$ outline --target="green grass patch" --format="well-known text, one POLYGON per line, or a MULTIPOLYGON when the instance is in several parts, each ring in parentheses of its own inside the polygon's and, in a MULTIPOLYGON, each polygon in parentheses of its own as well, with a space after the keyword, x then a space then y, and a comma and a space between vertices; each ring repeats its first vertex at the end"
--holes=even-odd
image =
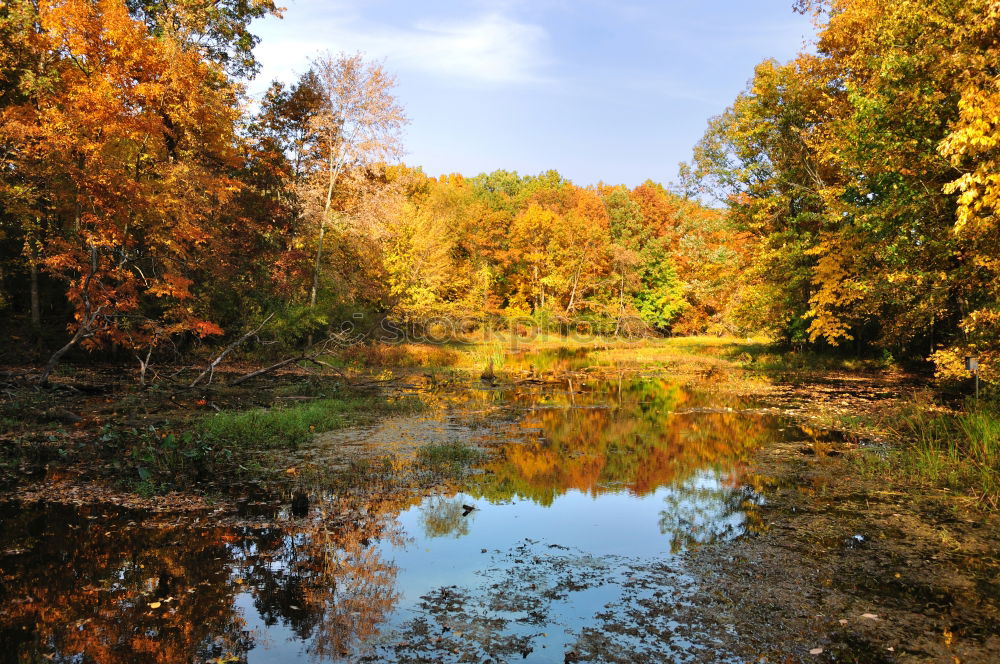
POLYGON ((425 406, 418 398, 387 399, 379 395, 354 395, 349 397, 321 399, 242 411, 226 411, 205 417, 192 423, 133 429, 105 428, 97 439, 123 473, 124 484, 141 495, 152 495, 183 486, 206 484, 221 486, 248 479, 258 479, 273 470, 260 460, 259 451, 293 448, 309 441, 314 434, 345 427, 388 414, 417 411, 425 406))
POLYGON ((416 397, 389 401, 375 396, 348 396, 341 398, 328 398, 287 405, 280 404, 275 406, 244 411, 223 412, 208 416, 198 423, 197 431, 207 438, 240 447, 251 447, 256 449, 277 448, 294 448, 308 441, 315 433, 343 428, 363 419, 373 416, 404 412, 413 412, 422 408, 422 404, 416 397))

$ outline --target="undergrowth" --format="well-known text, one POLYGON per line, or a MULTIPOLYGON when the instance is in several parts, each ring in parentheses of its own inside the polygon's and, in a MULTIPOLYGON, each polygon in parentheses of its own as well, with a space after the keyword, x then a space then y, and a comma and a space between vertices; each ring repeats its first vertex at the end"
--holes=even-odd
POLYGON ((122 451, 116 461, 125 473, 129 487, 144 495, 161 493, 189 482, 225 485, 234 481, 257 478, 266 471, 252 454, 263 450, 292 449, 308 442, 315 433, 342 428, 379 415, 420 410, 424 406, 420 400, 412 397, 390 400, 374 395, 357 395, 340 398, 317 399, 307 402, 241 411, 226 411, 207 416, 191 424, 126 430, 107 428, 98 439, 108 452, 122 451))
POLYGON ((871 451, 863 455, 859 462, 861 469, 868 473, 971 494, 990 507, 1000 507, 1000 411, 986 405, 973 405, 962 412, 948 412, 923 399, 918 399, 904 406, 897 412, 887 414, 883 422, 884 427, 891 432, 894 443, 890 449, 881 453, 871 451))

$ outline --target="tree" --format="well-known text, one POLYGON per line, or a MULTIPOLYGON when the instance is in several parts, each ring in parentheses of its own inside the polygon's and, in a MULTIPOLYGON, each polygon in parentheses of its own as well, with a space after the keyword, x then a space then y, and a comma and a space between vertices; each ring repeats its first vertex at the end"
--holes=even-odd
POLYGON ((219 65, 233 76, 251 77, 260 69, 252 50, 260 40, 248 30, 251 20, 270 14, 280 17, 280 11, 273 0, 215 0, 209 3, 189 0, 124 0, 130 16, 146 25, 150 35, 159 38, 168 37, 178 41, 195 50, 206 60, 219 65))
POLYGON ((864 0, 800 2, 801 10, 815 10, 820 31, 816 54, 803 54, 787 65, 767 61, 758 66, 751 85, 722 116, 713 120, 695 151, 696 174, 728 204, 732 220, 755 237, 754 262, 747 275, 756 295, 746 299, 773 320, 789 339, 835 345, 852 339, 910 353, 933 354, 941 369, 972 348, 992 358, 1000 342, 998 275, 995 211, 998 187, 996 75, 998 8, 992 1, 904 0, 893 4, 864 0))
POLYGON ((206 248, 220 232, 213 209, 228 202, 240 184, 227 172, 235 165, 234 124, 238 114, 237 91, 216 66, 203 60, 199 53, 171 35, 151 36, 145 25, 131 17, 119 1, 40 3, 32 27, 34 48, 43 53, 45 85, 23 75, 13 102, 2 110, 3 190, 18 197, 17 215, 32 260, 67 285, 67 297, 76 309, 72 339, 52 357, 43 373, 43 382, 61 355, 77 344, 94 347, 108 340, 131 348, 148 345, 183 331, 203 336, 222 332, 195 307, 194 272, 208 267, 206 248))
POLYGON ((375 164, 398 158, 402 152, 400 133, 407 119, 392 93, 395 81, 378 63, 365 61, 360 54, 334 56, 327 54, 313 61, 312 74, 317 81, 322 102, 319 110, 312 119, 312 129, 317 137, 317 157, 304 193, 310 215, 316 220, 317 236, 312 284, 309 299, 310 306, 315 306, 321 279, 324 240, 334 210, 333 205, 337 187, 346 169, 362 170, 375 164))

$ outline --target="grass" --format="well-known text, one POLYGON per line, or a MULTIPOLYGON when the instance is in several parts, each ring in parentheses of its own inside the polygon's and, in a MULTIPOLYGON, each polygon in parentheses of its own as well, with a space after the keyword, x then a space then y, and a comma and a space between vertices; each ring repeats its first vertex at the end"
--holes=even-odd
POLYGON ((495 373, 501 371, 505 366, 507 359, 507 354, 505 348, 501 342, 489 342, 488 343, 478 344, 473 348, 469 354, 471 360, 475 365, 483 368, 484 373, 491 371, 495 373))
POLYGON ((901 459, 909 471, 934 483, 956 489, 968 489, 995 507, 1000 499, 1000 414, 983 411, 973 411, 956 415, 930 415, 918 412, 903 421, 913 442, 902 450, 901 459))
POLYGON ((360 419, 382 414, 416 411, 421 405, 418 399, 412 398, 388 401, 377 397, 361 395, 319 399, 303 403, 262 408, 244 411, 223 412, 208 416, 198 423, 197 431, 207 438, 242 447, 264 449, 285 447, 294 448, 308 441, 315 433, 343 428, 360 419))
POLYGON ((124 472, 125 483, 140 495, 149 496, 182 486, 206 482, 217 485, 230 484, 234 481, 258 478, 272 470, 262 465, 256 453, 266 450, 291 449, 308 442, 314 434, 341 428, 385 414, 416 411, 424 406, 417 398, 388 400, 375 395, 362 394, 335 398, 316 399, 308 402, 239 411, 225 411, 205 417, 190 424, 126 430, 107 427, 98 439, 107 451, 120 453, 117 463, 124 472))
POLYGON ((959 413, 945 412, 924 400, 917 400, 886 416, 885 425, 893 434, 895 441, 891 449, 883 453, 868 450, 858 461, 859 469, 867 474, 932 486, 970 494, 992 508, 1000 507, 1000 413, 987 407, 974 407, 959 413))

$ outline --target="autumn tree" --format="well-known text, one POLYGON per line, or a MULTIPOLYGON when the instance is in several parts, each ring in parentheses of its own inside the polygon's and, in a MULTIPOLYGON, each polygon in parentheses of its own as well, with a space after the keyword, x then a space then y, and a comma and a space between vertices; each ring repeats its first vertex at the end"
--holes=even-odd
POLYGON ((186 0, 124 0, 131 17, 145 25, 150 35, 159 38, 170 38, 196 51, 206 60, 222 67, 229 75, 246 77, 254 75, 260 69, 253 50, 260 39, 249 30, 250 21, 269 15, 281 15, 274 0, 215 0, 209 3, 186 0))
POLYGON ((391 91, 396 81, 379 63, 365 61, 361 54, 334 56, 327 54, 312 61, 312 75, 317 80, 321 102, 319 110, 312 119, 312 130, 316 136, 316 155, 303 194, 310 217, 315 220, 316 238, 312 283, 309 298, 309 306, 315 306, 321 281, 324 242, 335 211, 334 204, 337 188, 347 170, 361 171, 378 163, 394 160, 403 153, 399 135, 407 120, 391 91))
POLYGON ((0 139, 5 145, 5 190, 19 192, 21 225, 45 241, 26 247, 48 273, 68 283, 68 296, 76 309, 72 339, 52 357, 43 374, 43 381, 62 354, 80 342, 92 346, 107 340, 133 347, 156 343, 157 339, 188 329, 202 336, 221 332, 195 307, 190 273, 202 256, 201 250, 217 232, 212 208, 227 201, 239 185, 225 171, 234 161, 233 126, 237 113, 236 92, 221 72, 185 42, 165 36, 154 37, 119 1, 39 3, 35 24, 37 48, 44 50, 49 86, 22 86, 20 102, 4 107, 0 139))
POLYGON ((696 173, 727 202, 733 222, 755 238, 754 259, 746 280, 757 294, 747 300, 790 339, 838 345, 844 342, 873 343, 895 352, 933 354, 942 370, 954 365, 958 356, 972 348, 991 356, 997 344, 997 243, 994 223, 995 129, 996 4, 987 0, 957 3, 940 0, 909 0, 889 4, 868 0, 835 0, 799 3, 818 17, 819 38, 816 54, 805 54, 784 65, 768 61, 759 65, 750 86, 725 114, 714 120, 695 152, 696 173))
POLYGON ((1000 5, 994 2, 973 2, 962 5, 955 19, 955 31, 961 40, 961 47, 952 52, 962 67, 955 80, 958 93, 958 117, 952 121, 949 134, 938 144, 938 150, 961 175, 944 186, 944 194, 957 194, 957 210, 952 232, 961 244, 960 259, 970 262, 974 278, 958 327, 964 337, 953 346, 941 349, 935 356, 940 371, 948 376, 965 375, 960 358, 967 353, 981 354, 987 378, 997 382, 1000 378, 1000 233, 997 217, 1000 210, 1000 88, 996 75, 996 65, 1000 60, 1000 5))

